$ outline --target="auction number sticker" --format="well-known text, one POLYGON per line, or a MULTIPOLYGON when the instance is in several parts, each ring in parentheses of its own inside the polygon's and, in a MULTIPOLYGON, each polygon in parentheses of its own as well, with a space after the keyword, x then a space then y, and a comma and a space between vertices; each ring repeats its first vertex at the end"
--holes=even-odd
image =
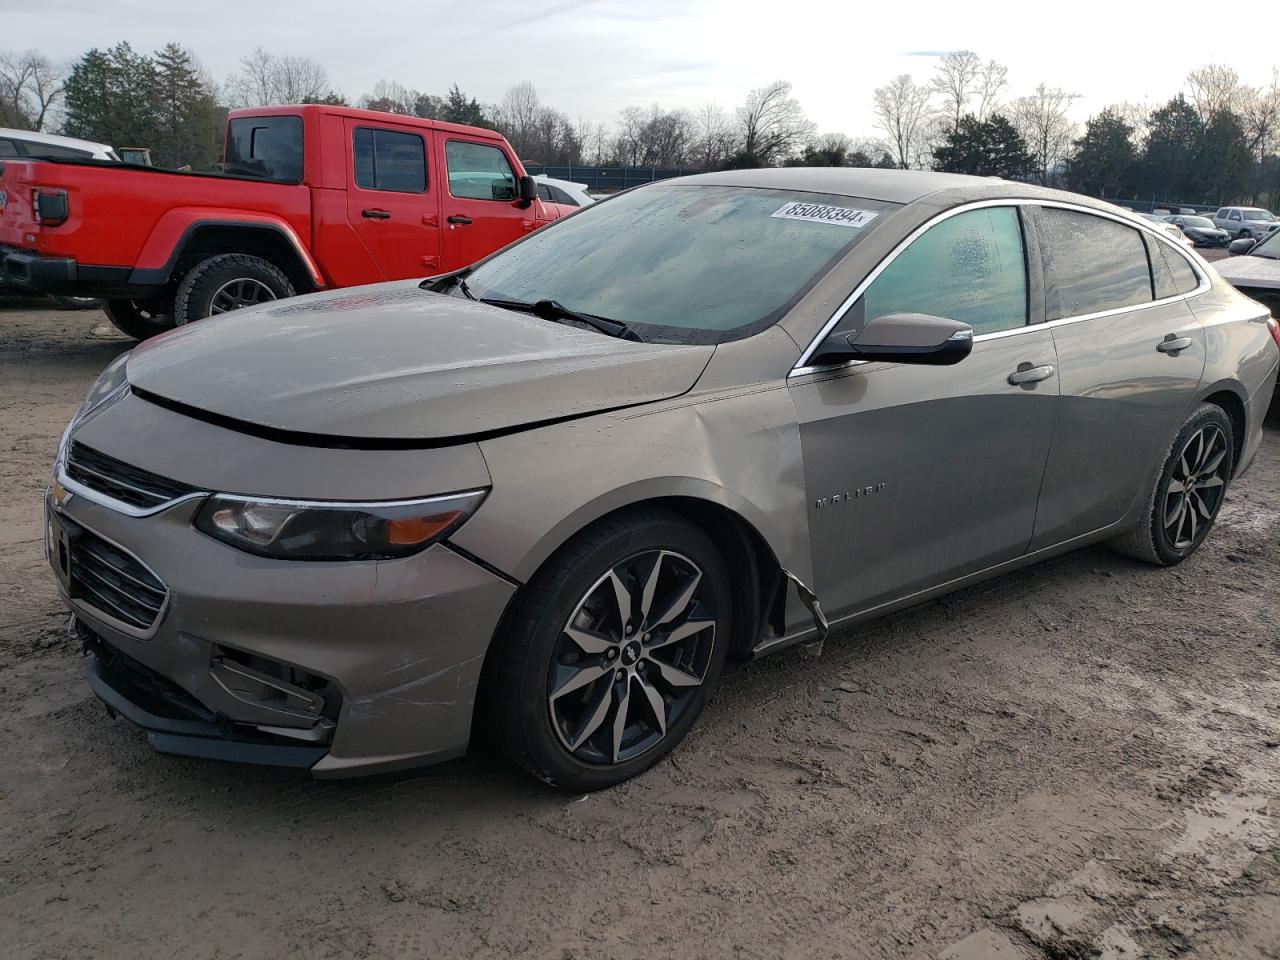
POLYGON ((770 217, 838 225, 851 228, 862 228, 878 216, 878 212, 845 207, 803 202, 789 202, 773 213, 770 217))

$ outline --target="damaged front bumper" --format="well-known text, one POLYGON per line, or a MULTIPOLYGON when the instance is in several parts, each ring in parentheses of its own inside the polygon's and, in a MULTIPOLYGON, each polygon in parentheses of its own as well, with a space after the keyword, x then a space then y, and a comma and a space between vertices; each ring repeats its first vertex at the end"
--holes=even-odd
POLYGON ((85 671, 95 693, 111 710, 144 730, 153 748, 165 753, 309 769, 316 777, 343 777, 406 768, 455 758, 466 751, 483 658, 515 586, 442 543, 401 560, 357 563, 305 563, 267 560, 243 554, 194 530, 189 522, 201 499, 186 500, 152 516, 130 517, 83 496, 56 491, 47 503, 49 552, 62 596, 72 610, 74 636, 87 653, 85 671), (129 590, 158 611, 150 626, 128 622, 145 618, 145 608, 129 603, 129 590))

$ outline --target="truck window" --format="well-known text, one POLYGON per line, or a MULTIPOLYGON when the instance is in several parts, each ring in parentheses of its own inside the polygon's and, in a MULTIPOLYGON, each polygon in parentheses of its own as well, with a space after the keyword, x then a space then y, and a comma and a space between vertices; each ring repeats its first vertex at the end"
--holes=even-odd
POLYGON ((251 177, 282 183, 301 183, 303 175, 303 121, 299 116, 236 117, 229 122, 225 158, 225 167, 228 174, 251 177))
POLYGON ((89 151, 59 145, 42 143, 31 141, 22 141, 26 155, 31 158, 58 159, 92 159, 93 154, 89 151))
POLYGON ((353 151, 356 185, 366 189, 398 192, 421 193, 427 189, 427 173, 424 141, 421 136, 382 129, 360 127, 353 131, 353 151))
POLYGON ((502 201, 511 201, 517 198, 516 178, 504 152, 496 147, 469 142, 451 140, 446 143, 446 160, 450 193, 457 198, 502 201))
POLYGON ((0 157, 15 157, 19 155, 16 147, 12 140, 0 139, 0 157))

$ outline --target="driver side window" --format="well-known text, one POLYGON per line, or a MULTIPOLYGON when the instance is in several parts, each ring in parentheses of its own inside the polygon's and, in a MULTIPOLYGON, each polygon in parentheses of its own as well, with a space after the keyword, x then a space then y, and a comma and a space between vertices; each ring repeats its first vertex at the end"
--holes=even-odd
POLYGON ((963 212, 940 222, 910 244, 871 283, 860 300, 864 320, 895 313, 922 313, 969 323, 977 335, 1025 326, 1029 315, 1025 257, 1018 211, 1013 207, 994 207, 963 212))

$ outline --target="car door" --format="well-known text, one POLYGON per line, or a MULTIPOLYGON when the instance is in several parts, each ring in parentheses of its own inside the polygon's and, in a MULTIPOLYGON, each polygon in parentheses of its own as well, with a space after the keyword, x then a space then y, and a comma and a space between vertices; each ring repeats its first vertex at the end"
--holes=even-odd
POLYGON ((444 143, 444 158, 447 175, 447 184, 442 206, 446 225, 444 251, 447 270, 459 269, 481 259, 537 227, 536 211, 539 201, 524 207, 518 199, 518 182, 512 164, 504 149, 491 141, 450 133, 444 143))
POLYGON ((1029 277, 1018 208, 1006 205, 967 210, 941 220, 881 265, 835 330, 858 331, 866 319, 894 312, 926 313, 971 323, 976 336, 971 355, 952 367, 867 362, 792 376, 788 383, 800 424, 816 592, 831 617, 860 612, 1022 555, 1029 543, 1057 405, 1056 357, 1049 329, 1031 322, 1041 311, 1037 274, 1029 277))
POLYGON ((1199 287, 1200 276, 1179 248, 1120 221, 1094 213, 1046 206, 1029 210, 1044 264, 1047 315, 1057 348, 1061 399, 1032 548, 1049 546, 1097 531, 1120 520, 1143 492, 1190 405, 1204 370, 1206 336, 1183 296, 1199 287))
POLYGON ((439 187, 433 187, 427 164, 430 131, 420 128, 350 119, 345 122, 350 161, 347 189, 348 220, 387 280, 422 277, 441 272, 441 235, 438 202, 439 187))

